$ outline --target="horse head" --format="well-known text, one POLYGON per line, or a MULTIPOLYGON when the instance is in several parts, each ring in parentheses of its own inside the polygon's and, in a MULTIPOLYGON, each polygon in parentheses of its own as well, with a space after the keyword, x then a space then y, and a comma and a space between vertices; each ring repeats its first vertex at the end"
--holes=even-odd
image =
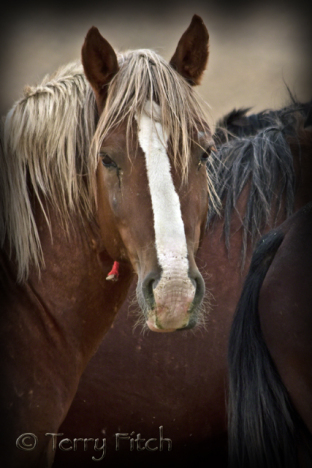
POLYGON ((137 298, 144 314, 144 320, 152 331, 169 331, 191 328, 197 323, 205 289, 204 282, 195 262, 195 256, 204 233, 208 206, 208 179, 206 164, 213 142, 199 99, 193 89, 194 85, 199 84, 208 59, 208 31, 199 16, 194 16, 190 25, 179 41, 176 51, 169 64, 151 50, 139 50, 117 55, 111 46, 94 27, 89 30, 82 49, 82 61, 85 73, 94 93, 99 116, 99 121, 94 140, 93 150, 98 152, 99 159, 96 177, 96 186, 98 218, 105 251, 114 261, 131 263, 138 276, 137 298))

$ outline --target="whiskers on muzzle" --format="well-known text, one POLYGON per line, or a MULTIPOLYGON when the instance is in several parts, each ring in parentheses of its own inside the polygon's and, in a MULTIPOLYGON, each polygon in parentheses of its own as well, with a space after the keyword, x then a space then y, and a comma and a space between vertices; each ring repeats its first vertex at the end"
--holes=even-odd
MULTIPOLYGON (((131 314, 138 318, 134 328, 140 327, 143 333, 150 329, 150 330, 162 332, 192 330, 205 329, 207 325, 209 311, 211 306, 211 293, 205 287, 204 281, 200 273, 196 271, 191 280, 194 286, 194 294, 190 303, 183 305, 186 311, 183 315, 182 320, 178 317, 177 321, 175 317, 177 312, 173 303, 172 310, 164 310, 157 307, 154 295, 155 285, 158 286, 159 278, 156 274, 150 273, 142 282, 139 279, 136 290, 136 296, 132 298, 131 309, 131 314), (161 318, 165 324, 170 326, 164 327, 157 317, 158 310, 161 310, 161 318), (180 322, 183 326, 174 326, 180 322), (170 319, 174 315, 174 322, 170 319), (153 325, 150 326, 151 320, 153 320, 153 325)), ((182 305, 177 301, 177 309, 182 305)))

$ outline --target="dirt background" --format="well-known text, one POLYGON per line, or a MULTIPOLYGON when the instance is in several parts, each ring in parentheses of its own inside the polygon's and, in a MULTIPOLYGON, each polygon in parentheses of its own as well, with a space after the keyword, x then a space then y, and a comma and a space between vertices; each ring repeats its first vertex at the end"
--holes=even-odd
POLYGON ((312 98, 311 29, 311 10, 308 3, 301 0, 295 2, 275 1, 249 2, 237 0, 232 2, 199 0, 179 2, 161 0, 149 3, 134 3, 130 1, 104 1, 69 4, 65 1, 43 5, 29 2, 23 5, 7 3, 1 14, 0 24, 1 28, 0 115, 4 115, 22 94, 24 85, 38 84, 45 74, 52 72, 61 65, 80 57, 80 50, 87 30, 93 25, 97 26, 105 38, 118 50, 137 48, 153 48, 167 59, 171 58, 180 37, 189 24, 195 12, 202 17, 210 33, 210 56, 207 70, 202 85, 198 90, 210 106, 210 120, 212 124, 222 115, 234 107, 253 106, 255 112, 268 107, 277 108, 288 103, 287 85, 300 101, 312 98))

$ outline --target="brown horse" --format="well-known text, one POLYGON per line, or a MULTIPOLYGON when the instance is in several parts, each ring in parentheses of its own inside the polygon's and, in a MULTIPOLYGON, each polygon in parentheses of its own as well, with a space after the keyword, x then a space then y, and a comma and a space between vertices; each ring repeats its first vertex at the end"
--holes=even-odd
POLYGON ((99 222, 105 249, 118 264, 130 263, 138 277, 137 295, 148 327, 155 331, 170 331, 192 327, 197 323, 204 292, 204 282, 195 263, 194 257, 205 229, 208 201, 208 191, 206 162, 213 145, 211 134, 191 85, 198 84, 208 59, 208 33, 200 18, 195 15, 190 26, 182 37, 175 53, 169 64, 152 51, 140 50, 122 54, 118 59, 113 49, 94 27, 89 30, 82 51, 82 61, 86 75, 94 91, 100 119, 95 137, 95 148, 102 160, 97 173, 99 222))
MULTIPOLYGON (((311 102, 307 107, 296 104, 270 114, 269 124, 254 136, 231 139, 231 135, 227 135, 228 142, 208 159, 210 173, 214 175, 216 189, 223 201, 222 217, 210 211, 208 228, 197 256, 197 264, 205 277, 206 287, 211 293, 210 301, 211 309, 204 329, 163 335, 155 334, 142 335, 138 329, 133 329, 136 317, 128 314, 130 298, 120 311, 111 329, 105 337, 96 355, 90 362, 81 380, 76 397, 66 419, 60 429, 63 438, 101 438, 107 442, 104 462, 108 466, 161 466, 165 467, 194 465, 218 468, 227 466, 227 423, 226 412, 227 356, 228 337, 233 315, 252 253, 251 232, 255 239, 275 222, 279 223, 294 210, 312 199, 311 175, 312 171, 311 142, 306 139, 312 132, 304 126, 311 109, 311 102), (168 440, 161 442, 163 438, 172 440, 171 451, 168 440), (245 267, 241 266, 245 256, 245 267)), ((81 440, 72 451, 57 450, 55 465, 56 468, 93 466, 92 456, 100 458, 90 443, 85 451, 81 440)))
POLYGON ((205 165, 212 143, 200 103, 191 85, 199 83, 208 58, 208 33, 200 18, 195 16, 179 43, 170 65, 152 51, 140 50, 118 56, 94 27, 89 31, 82 52, 84 68, 95 92, 90 90, 80 65, 69 65, 34 88, 28 88, 6 118, 1 156, 0 191, 1 250, 0 339, 1 371, 1 462, 7 467, 49 467, 53 461, 56 434, 73 400, 81 374, 109 328, 126 295, 135 271, 140 278, 138 291, 148 327, 159 330, 192 327, 200 317, 200 306, 204 292, 204 283, 194 260, 205 227, 208 198, 208 183, 205 165), (116 283, 105 280, 115 260, 120 263, 119 278, 116 283))
POLYGON ((250 267, 238 305, 231 330, 229 345, 229 361, 230 379, 229 402, 229 467, 245 468, 291 468, 312 466, 312 374, 311 370, 312 352, 312 274, 311 270, 312 258, 312 206, 311 202, 291 217, 275 230, 271 231, 261 239, 253 255, 250 267))

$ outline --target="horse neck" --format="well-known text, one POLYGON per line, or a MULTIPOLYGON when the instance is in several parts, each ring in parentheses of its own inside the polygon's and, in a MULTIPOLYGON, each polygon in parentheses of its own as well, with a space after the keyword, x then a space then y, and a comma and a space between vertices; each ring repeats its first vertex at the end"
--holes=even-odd
MULTIPOLYGON (((0 446, 6 447, 22 433, 33 432, 38 436, 38 446, 32 457, 37 457, 32 466, 46 466, 46 458, 54 455, 47 446, 49 442, 45 436, 47 432, 56 433, 74 398, 82 372, 110 326, 125 297, 131 282, 132 274, 127 268, 120 268, 119 282, 113 283, 104 280, 112 265, 112 259, 102 253, 103 268, 99 263, 97 257, 98 237, 93 234, 90 226, 83 227, 78 219, 72 218, 68 235, 61 226, 57 216, 53 210, 49 210, 53 237, 52 241, 48 227, 40 210, 34 210, 41 240, 45 263, 39 275, 37 270, 31 268, 27 281, 20 284, 16 282, 16 265, 9 257, 6 251, 0 252, 0 372, 2 376, 0 394, 0 418, 6 418, 6 427, 0 428, 0 446), (44 462, 39 462, 40 455, 44 458, 44 462), (9 414, 7 408, 11 408, 9 414)), ((24 454, 18 450, 4 457, 5 466, 23 466, 17 461, 24 454)))
POLYGON ((40 272, 31 267, 27 281, 23 284, 15 284, 15 265, 7 260, 4 274, 7 285, 11 291, 7 303, 10 309, 14 308, 15 319, 24 321, 26 313, 29 321, 33 320, 41 324, 42 343, 53 344, 54 348, 70 359, 81 372, 97 348, 103 337, 110 327, 118 310, 121 306, 125 298, 132 279, 131 270, 125 267, 122 271, 118 282, 114 283, 106 281, 106 276, 112 267, 113 261, 105 252, 101 252, 101 265, 98 258, 101 242, 95 229, 89 224, 84 225, 78 217, 72 217, 67 232, 60 222, 57 214, 50 208, 49 213, 52 229, 52 237, 42 213, 38 208, 34 210, 44 257, 44 266, 40 272), (32 311, 36 310, 36 314, 30 313, 28 303, 32 311))

